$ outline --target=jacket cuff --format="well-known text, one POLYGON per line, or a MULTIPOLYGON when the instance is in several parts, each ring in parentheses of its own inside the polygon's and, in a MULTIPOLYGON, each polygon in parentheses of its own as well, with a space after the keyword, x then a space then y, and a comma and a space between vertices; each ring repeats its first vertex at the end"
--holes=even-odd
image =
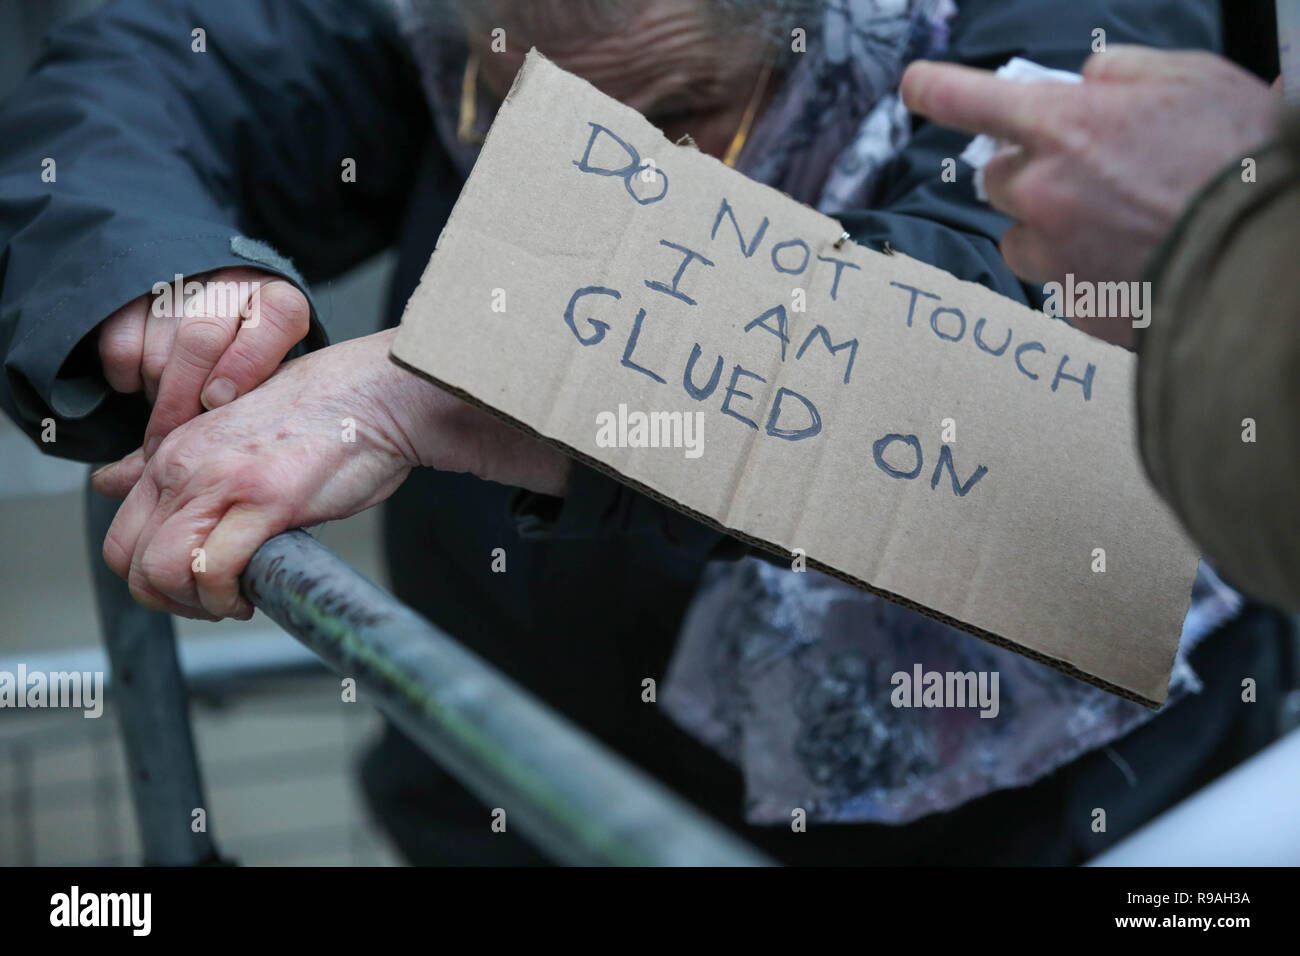
POLYGON ((139 243, 110 255, 88 270, 75 282, 47 286, 47 292, 36 288, 26 295, 22 307, 28 315, 4 362, 5 382, 20 423, 29 434, 39 436, 42 419, 52 417, 61 422, 79 422, 84 427, 106 404, 114 406, 115 419, 129 405, 136 413, 130 423, 119 421, 99 434, 69 434, 50 450, 62 457, 91 461, 109 460, 130 451, 144 423, 139 417, 144 405, 113 393, 87 343, 92 332, 115 310, 152 289, 156 282, 172 282, 176 274, 186 277, 230 267, 256 267, 292 282, 308 299, 311 319, 309 333, 288 357, 328 345, 328 340, 306 283, 291 262, 266 244, 218 227, 139 243))

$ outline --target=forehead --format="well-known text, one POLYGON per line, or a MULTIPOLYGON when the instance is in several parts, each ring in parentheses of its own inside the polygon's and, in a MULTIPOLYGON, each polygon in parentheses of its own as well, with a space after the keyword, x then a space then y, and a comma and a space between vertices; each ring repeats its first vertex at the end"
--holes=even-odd
POLYGON ((597 19, 582 15, 583 3, 572 4, 554 0, 536 0, 524 4, 501 3, 489 4, 471 27, 471 45, 480 53, 482 82, 494 95, 503 97, 530 47, 535 46, 560 67, 585 78, 603 92, 628 104, 644 106, 688 88, 697 97, 715 96, 731 74, 748 68, 758 56, 757 40, 724 35, 702 0, 654 0, 639 4, 618 4, 597 19), (498 26, 505 30, 506 52, 490 52, 491 31, 498 26))

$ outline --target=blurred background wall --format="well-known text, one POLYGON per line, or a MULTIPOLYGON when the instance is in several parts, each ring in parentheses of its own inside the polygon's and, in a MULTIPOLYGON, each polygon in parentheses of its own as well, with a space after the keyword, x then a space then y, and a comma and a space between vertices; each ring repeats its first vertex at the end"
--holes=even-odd
MULTIPOLYGON (((343 704, 337 677, 312 666, 298 676, 267 681, 228 680, 195 702, 192 716, 208 797, 209 824, 223 853, 247 864, 385 864, 397 860, 367 819, 354 778, 358 752, 379 726, 375 712, 363 703, 343 704)), ((90 555, 84 528, 86 466, 44 455, 0 414, 0 671, 15 672, 20 661, 30 670, 101 669, 98 628, 89 577, 90 555)), ((100 719, 84 719, 79 711, 0 709, 0 864, 114 864, 139 862, 139 843, 123 772, 122 752, 111 702, 100 719)), ((260 614, 250 623, 177 622, 184 658, 209 669, 298 656, 298 644, 260 614)), ((0 0, 0 99, 11 97, 39 51, 41 37, 55 24, 93 11, 102 0, 0 0)), ((392 262, 386 254, 312 292, 334 341, 375 331, 392 262)), ((375 512, 323 527, 319 538, 372 580, 382 582, 375 512)))

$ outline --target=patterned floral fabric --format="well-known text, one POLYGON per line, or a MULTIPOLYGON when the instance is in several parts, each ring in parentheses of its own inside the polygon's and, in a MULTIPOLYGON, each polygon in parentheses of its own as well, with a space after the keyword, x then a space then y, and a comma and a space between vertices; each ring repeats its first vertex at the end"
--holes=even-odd
MULTIPOLYGON (((793 807, 804 808, 810 821, 905 823, 926 814, 946 810, 996 789, 1028 784, 1088 751, 1106 745, 1157 715, 1147 709, 815 571, 799 573, 757 558, 711 565, 687 617, 660 701, 676 721, 742 768, 746 783, 748 820, 758 824, 789 824, 793 807), (892 674, 913 674, 918 663, 926 671, 997 674, 997 716, 985 719, 978 708, 894 707, 892 674)), ((1202 563, 1173 671, 1167 708, 1202 686, 1185 658, 1198 640, 1236 614, 1241 600, 1202 563)))
POLYGON ((904 67, 913 60, 941 54, 948 44, 948 22, 956 12, 954 0, 830 0, 824 5, 819 34, 807 38, 807 52, 788 54, 787 77, 739 156, 738 167, 749 175, 829 214, 865 205, 879 171, 906 143, 909 130, 908 115, 896 90, 904 67))

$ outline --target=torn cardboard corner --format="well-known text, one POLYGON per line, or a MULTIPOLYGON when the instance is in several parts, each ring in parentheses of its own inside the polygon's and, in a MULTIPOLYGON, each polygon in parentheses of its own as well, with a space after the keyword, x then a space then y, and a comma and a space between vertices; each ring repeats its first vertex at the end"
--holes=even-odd
POLYGON ((787 555, 806 555, 807 564, 1150 707, 1163 703, 1196 568, 1196 555, 1143 477, 1132 439, 1133 356, 981 287, 900 254, 885 256, 849 243, 836 247, 841 225, 693 149, 674 147, 641 116, 531 53, 495 123, 403 319, 392 353, 394 360, 638 489, 750 542, 787 555))

